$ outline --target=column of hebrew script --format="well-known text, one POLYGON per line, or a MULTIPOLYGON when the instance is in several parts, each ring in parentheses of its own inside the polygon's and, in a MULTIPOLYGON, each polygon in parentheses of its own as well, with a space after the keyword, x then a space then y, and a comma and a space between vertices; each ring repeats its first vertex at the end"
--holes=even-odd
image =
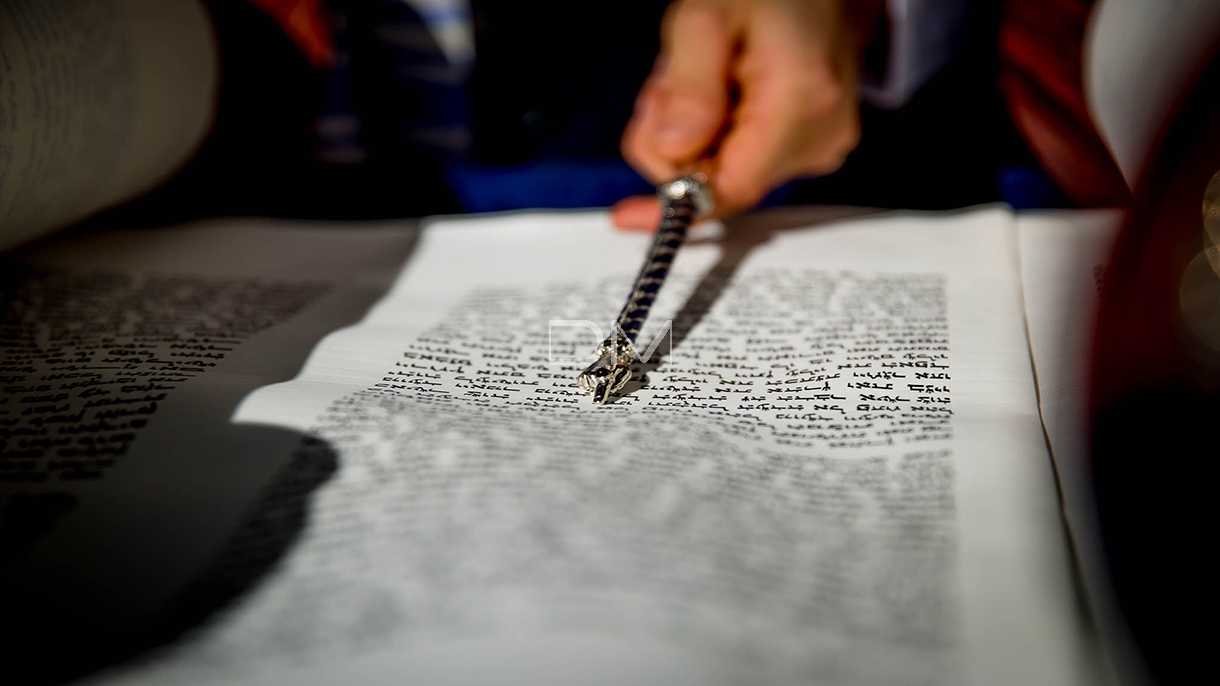
POLYGON ((97 479, 120 461, 169 395, 183 384, 211 370, 250 337, 289 318, 328 290, 326 283, 132 274, 24 267, 7 263, 0 287, 0 387, 0 482, 40 482, 97 479))
MULTIPOLYGON (((195 589, 189 612, 202 612, 224 594, 187 586, 283 465, 296 464, 291 453, 303 436, 276 428, 232 425, 230 415, 243 396, 261 385, 293 377, 320 336, 357 320, 392 281, 412 243, 412 233, 383 226, 334 231, 232 220, 158 229, 85 233, 27 248, 0 261, 0 583, 11 592, 0 634, 4 663, 20 675, 24 666, 48 680, 48 670, 85 668, 94 657, 111 660, 168 623, 185 620, 187 602, 172 600, 195 589)), ((259 554, 262 567, 272 563, 294 533, 290 522, 283 521, 259 554)), ((249 579, 227 581, 238 588, 249 579)))
MULTIPOLYGON (((262 390, 244 401, 237 418, 309 430, 339 457, 338 471, 317 493, 302 541, 268 582, 178 650, 123 679, 260 682, 290 675, 296 684, 407 675, 415 683, 838 683, 1071 682, 1073 643, 1053 491, 1037 418, 1005 214, 986 212, 963 218, 873 220, 789 230, 743 225, 721 241, 698 236, 679 258, 642 341, 669 334, 642 366, 647 381, 601 408, 575 389, 576 361, 601 339, 594 326, 611 318, 645 244, 638 237, 607 234, 600 217, 538 216, 436 224, 391 294, 360 325, 327 338, 296 381, 262 390)), ((270 492, 252 521, 274 520, 280 501, 270 492)), ((254 535, 231 542, 232 564, 239 564, 254 535)))
POLYGON ((577 284, 472 293, 440 325, 406 344, 401 358, 380 382, 335 402, 320 417, 315 431, 344 457, 343 475, 318 501, 328 514, 313 535, 319 558, 272 593, 311 600, 272 607, 249 617, 263 636, 241 636, 233 645, 256 656, 273 640, 316 659, 335 648, 335 630, 355 647, 396 634, 476 630, 491 618, 510 623, 493 609, 527 599, 546 610, 561 590, 563 612, 599 616, 614 611, 602 593, 609 586, 635 600, 666 599, 667 607, 647 608, 645 630, 674 636, 686 643, 767 656, 781 640, 804 659, 807 677, 842 678, 843 667, 814 647, 828 634, 876 651, 877 659, 860 677, 939 681, 938 657, 960 628, 954 618, 953 465, 947 450, 949 415, 942 396, 925 396, 915 373, 947 373, 944 309, 943 280, 915 275, 867 276, 763 269, 735 283, 730 298, 691 333, 648 386, 597 412, 573 386, 574 367, 547 365, 547 331, 505 330, 504 321, 531 321, 597 306, 577 284), (766 290, 795 276, 809 280, 808 296, 766 290), (400 574, 403 584, 387 593, 378 580, 400 574), (370 615, 380 618, 373 633, 358 630, 370 615), (778 351, 811 348, 816 353, 785 356, 778 351), (791 317, 803 308, 817 323, 791 317), (333 569, 358 559, 342 576, 333 569))

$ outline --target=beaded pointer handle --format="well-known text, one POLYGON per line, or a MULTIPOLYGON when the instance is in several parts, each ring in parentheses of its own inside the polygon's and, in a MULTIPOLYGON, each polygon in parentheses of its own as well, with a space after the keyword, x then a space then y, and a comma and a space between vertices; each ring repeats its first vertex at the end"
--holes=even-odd
POLYGON ((632 377, 631 362, 638 357, 634 345, 655 300, 667 276, 675 255, 685 240, 688 228, 694 220, 712 210, 713 198, 704 173, 697 172, 681 176, 659 187, 657 193, 663 204, 663 214, 655 239, 628 298, 609 335, 596 350, 597 360, 578 376, 578 385, 582 390, 592 393, 594 402, 600 406, 612 395, 623 389, 632 377))

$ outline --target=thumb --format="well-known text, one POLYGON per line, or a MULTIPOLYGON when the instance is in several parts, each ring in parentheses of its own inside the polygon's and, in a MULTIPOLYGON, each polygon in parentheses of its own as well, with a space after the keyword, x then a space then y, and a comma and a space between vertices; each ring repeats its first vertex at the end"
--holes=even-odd
POLYGON ((654 82, 652 96, 656 114, 652 121, 655 128, 651 133, 656 152, 661 156, 676 163, 688 161, 698 156, 711 146, 723 127, 728 111, 730 64, 733 47, 733 38, 729 19, 722 8, 711 3, 689 0, 675 4, 667 17, 663 38, 662 72, 654 82))

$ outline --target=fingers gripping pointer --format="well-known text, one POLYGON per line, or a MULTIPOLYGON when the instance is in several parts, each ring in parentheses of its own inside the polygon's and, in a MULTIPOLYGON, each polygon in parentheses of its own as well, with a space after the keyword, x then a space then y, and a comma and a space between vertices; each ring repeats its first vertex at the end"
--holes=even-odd
MULTIPOLYGON (((699 158, 709 158, 705 164, 717 201, 716 217, 731 215, 753 207, 772 189, 792 179, 835 171, 858 142, 860 129, 857 93, 858 56, 880 9, 881 0, 677 0, 669 9, 662 30, 662 49, 653 73, 644 84, 622 141, 624 158, 654 183, 666 182, 699 158)), ((614 207, 615 223, 626 228, 655 228, 658 211, 652 198, 631 198, 614 207)))

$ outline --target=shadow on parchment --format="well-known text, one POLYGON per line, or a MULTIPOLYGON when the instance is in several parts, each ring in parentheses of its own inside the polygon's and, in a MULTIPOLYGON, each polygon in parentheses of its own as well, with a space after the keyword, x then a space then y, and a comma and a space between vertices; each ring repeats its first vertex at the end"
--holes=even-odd
MULTIPOLYGON (((307 522, 310 495, 338 469, 337 456, 328 444, 291 432, 259 427, 257 440, 299 444, 247 517, 211 561, 163 609, 147 614, 138 602, 130 608, 97 612, 92 605, 63 598, 57 585, 6 570, 0 574, 0 584, 8 595, 0 625, 0 677, 9 684, 51 685, 69 682, 102 668, 139 656, 145 651, 175 640, 256 585, 290 548, 307 522)), ((38 537, 53 533, 54 519, 67 513, 77 502, 63 493, 45 496, 11 496, 6 500, 0 544, 9 555, 22 552, 12 546, 31 548, 38 537)), ((98 561, 79 558, 76 571, 84 575, 98 561)), ((106 591, 139 593, 119 586, 106 591)))
MULTIPOLYGON (((724 236, 714 241, 721 245, 721 257, 703 276, 673 319, 671 333, 659 343, 647 361, 634 363, 632 378, 618 395, 609 399, 611 403, 648 385, 648 374, 656 370, 707 315, 723 293, 744 261, 755 249, 771 240, 776 234, 787 230, 804 229, 821 224, 871 214, 877 210, 851 207, 817 207, 813 208, 795 208, 756 213, 727 221, 724 236)), ((639 344, 636 349, 647 350, 648 344, 639 344)), ((695 240, 687 245, 701 244, 706 241, 695 240)))
MULTIPOLYGON (((253 588, 289 550, 308 521, 310 497, 339 469, 336 452, 326 443, 281 428, 232 425, 229 420, 237 404, 252 390, 267 383, 292 378, 322 335, 357 321, 384 292, 409 255, 413 244, 378 255, 389 267, 361 272, 358 287, 329 293, 305 312, 252 337, 223 359, 224 381, 191 380, 169 394, 118 466, 97 482, 106 489, 14 488, 0 481, 0 585, 7 597, 0 620, 0 672, 6 683, 60 684, 174 640, 253 588)), ((672 344, 679 345, 708 313, 749 253, 779 231, 861 213, 823 209, 815 213, 770 213, 731 223, 720 260, 702 279, 674 321, 672 344)))
MULTIPOLYGON (((296 270, 298 283, 318 285, 300 308, 233 345, 213 369, 169 388, 110 466, 68 480, 56 466, 56 448, 23 442, 21 436, 40 430, 38 415, 15 412, 23 397, 10 386, 0 398, 0 611, 0 682, 11 684, 61 684, 130 658, 177 638, 255 586, 289 550, 308 521, 310 496, 338 470, 337 453, 323 441, 283 428, 232 424, 230 419, 241 400, 260 386, 293 378, 322 336, 359 321, 390 285, 415 248, 415 232, 382 233, 375 239, 298 231, 280 237, 245 226, 165 229, 140 238, 133 263, 173 261, 180 246, 210 245, 249 239, 250 245, 290 248, 266 251, 267 268, 283 280, 296 270), (353 245, 365 253, 334 257, 336 244, 353 245), (325 262, 345 264, 319 276, 311 267, 325 262), (27 475, 15 477, 24 463, 27 475)), ((70 260, 67 267, 37 257, 40 248, 0 260, 0 367, 20 359, 23 388, 48 375, 51 364, 42 303, 72 298, 74 279, 95 279, 81 284, 110 283, 128 295, 136 288, 119 271, 99 282, 97 274, 70 260)), ((77 237, 81 254, 102 255, 127 249, 128 243, 111 243, 105 232, 77 237)), ((284 288, 263 289, 270 307, 283 307, 284 288)), ((239 259, 257 273, 261 258, 246 250, 239 259)), ((95 288, 81 296, 94 311, 102 301, 95 288)), ((103 356, 116 340, 109 336, 92 352, 103 356)), ((199 289, 202 279, 180 286, 199 289)), ((113 300, 130 308, 131 298, 113 300)), ((118 371, 101 371, 113 381, 118 371)))

